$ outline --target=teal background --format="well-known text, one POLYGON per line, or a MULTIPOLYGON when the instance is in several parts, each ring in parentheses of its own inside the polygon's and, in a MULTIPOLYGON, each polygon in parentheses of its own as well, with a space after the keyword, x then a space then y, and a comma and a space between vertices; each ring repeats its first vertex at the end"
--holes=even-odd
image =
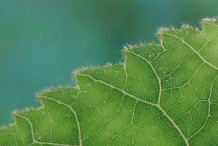
POLYGON ((72 71, 87 66, 101 66, 107 63, 119 63, 122 59, 121 51, 124 45, 131 44, 158 42, 158 38, 155 34, 160 26, 165 26, 167 27, 174 26, 179 29, 183 23, 188 23, 199 28, 200 20, 205 17, 212 17, 218 15, 218 1, 214 0, 154 0, 1 0, 0 3, 0 125, 6 125, 13 122, 11 113, 14 109, 21 110, 27 107, 39 107, 40 105, 36 100, 35 94, 44 89, 50 87, 55 87, 76 84, 72 79, 72 71))

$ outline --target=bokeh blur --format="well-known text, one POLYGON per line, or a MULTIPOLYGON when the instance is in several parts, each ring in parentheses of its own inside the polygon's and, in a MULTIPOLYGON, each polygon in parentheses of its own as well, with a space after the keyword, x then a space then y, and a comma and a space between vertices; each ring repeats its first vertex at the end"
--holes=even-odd
POLYGON ((201 18, 218 16, 218 0, 127 0, 1 0, 0 3, 0 125, 6 125, 13 122, 11 113, 14 109, 18 110, 25 109, 25 107, 38 107, 41 105, 36 100, 35 94, 40 91, 48 87, 55 87, 75 84, 72 78, 72 71, 85 66, 101 66, 107 63, 119 63, 122 59, 121 52, 123 45, 154 42, 158 42, 158 37, 155 35, 159 27, 163 26, 180 28, 183 23, 199 27, 201 18))

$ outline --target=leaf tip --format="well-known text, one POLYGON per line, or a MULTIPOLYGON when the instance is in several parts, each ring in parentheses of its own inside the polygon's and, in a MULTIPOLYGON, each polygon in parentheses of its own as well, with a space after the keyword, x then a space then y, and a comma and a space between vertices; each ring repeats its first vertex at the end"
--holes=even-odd
MULTIPOLYGON (((6 125, 8 126, 2 125, 0 126, 0 130, 6 129, 10 127, 16 125, 14 123, 12 124, 6 125)), ((1 132, 0 134, 1 136, 1 132)), ((0 144, 0 146, 1 146, 1 145, 0 144)))
POLYGON ((124 52, 132 49, 137 45, 133 45, 127 44, 123 46, 123 50, 122 51, 124 52))
POLYGON ((53 87, 50 87, 46 88, 41 91, 36 93, 37 100, 38 98, 41 103, 41 98, 46 94, 49 92, 50 92, 56 88, 53 87))
POLYGON ((159 37, 163 36, 161 35, 171 30, 170 28, 166 27, 160 27, 157 31, 156 35, 159 37))
POLYGON ((105 64, 107 65, 105 66, 112 66, 113 64, 109 62, 105 64))
POLYGON ((85 66, 82 67, 78 69, 73 70, 72 75, 73 73, 73 78, 75 78, 75 80, 77 76, 83 72, 89 69, 91 67, 83 67, 85 66))
POLYGON ((25 109, 21 110, 15 110, 11 113, 14 115, 20 114, 31 111, 32 110, 37 109, 33 107, 25 107, 25 109))
POLYGON ((133 45, 127 44, 123 46, 123 51, 122 49, 123 52, 128 51, 135 48, 141 47, 147 45, 146 43, 140 42, 138 43, 140 44, 135 44, 133 45))
POLYGON ((185 24, 183 23, 181 28, 193 29, 193 26, 189 25, 190 24, 185 24))
POLYGON ((201 20, 201 24, 209 23, 213 23, 218 21, 217 17, 211 17, 213 18, 206 17, 208 18, 205 18, 201 20))

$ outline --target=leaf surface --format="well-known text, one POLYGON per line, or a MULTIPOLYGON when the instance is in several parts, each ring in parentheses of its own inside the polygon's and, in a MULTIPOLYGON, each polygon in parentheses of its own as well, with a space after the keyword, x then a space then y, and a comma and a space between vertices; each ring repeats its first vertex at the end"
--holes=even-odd
POLYGON ((124 57, 124 63, 102 67, 85 69, 75 72, 75 78, 77 83, 77 87, 62 87, 55 89, 49 89, 37 95, 42 105, 39 109, 28 109, 20 112, 14 111, 15 124, 0 128, 0 146, 48 146, 52 145, 57 146, 65 145, 63 146, 114 145, 140 145, 157 146, 161 145, 166 146, 202 146, 209 145, 214 146, 218 145, 218 36, 218 21, 214 19, 203 19, 201 31, 185 25, 180 29, 160 29, 158 33, 160 40, 160 45, 156 44, 151 44, 125 47, 123 51, 124 57))

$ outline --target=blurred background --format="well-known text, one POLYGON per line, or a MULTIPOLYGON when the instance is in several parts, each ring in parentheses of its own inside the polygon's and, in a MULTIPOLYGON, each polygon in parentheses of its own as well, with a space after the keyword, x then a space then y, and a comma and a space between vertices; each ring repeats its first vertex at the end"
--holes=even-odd
POLYGON ((127 0, 30 0, 1 0, 0 3, 0 125, 6 125, 13 122, 11 113, 14 109, 21 110, 27 107, 38 107, 41 105, 36 100, 35 94, 40 91, 48 87, 55 87, 76 84, 72 78, 72 71, 80 68, 83 66, 102 66, 108 63, 119 63, 122 59, 121 51, 124 45, 131 44, 158 42, 158 38, 155 34, 160 27, 164 26, 168 27, 173 26, 180 28, 183 22, 200 28, 200 19, 207 17, 218 16, 218 0, 127 0))

